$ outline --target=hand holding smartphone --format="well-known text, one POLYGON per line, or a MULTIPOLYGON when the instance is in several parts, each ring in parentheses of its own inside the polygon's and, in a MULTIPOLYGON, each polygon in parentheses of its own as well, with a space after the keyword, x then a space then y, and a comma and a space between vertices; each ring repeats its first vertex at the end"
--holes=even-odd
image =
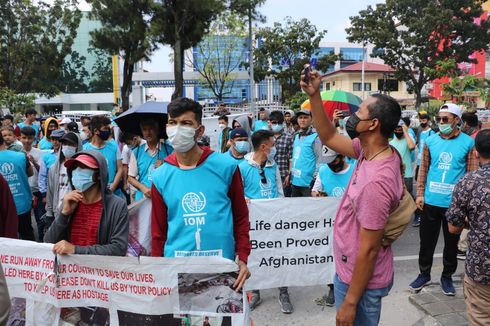
POLYGON ((308 84, 310 81, 310 76, 311 68, 309 64, 305 64, 304 67, 303 74, 304 76, 303 81, 308 84))

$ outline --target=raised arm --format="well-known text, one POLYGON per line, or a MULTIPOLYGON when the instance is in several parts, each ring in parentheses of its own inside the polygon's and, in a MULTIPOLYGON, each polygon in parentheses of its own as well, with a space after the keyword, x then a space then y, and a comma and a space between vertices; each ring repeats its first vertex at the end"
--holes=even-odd
POLYGON ((304 76, 302 74, 300 84, 302 88, 310 97, 311 110, 313 119, 313 123, 320 139, 322 143, 340 154, 354 158, 357 158, 350 138, 339 134, 334 125, 328 118, 324 110, 320 92, 321 75, 316 71, 312 71, 310 74, 310 80, 308 84, 303 81, 304 76))

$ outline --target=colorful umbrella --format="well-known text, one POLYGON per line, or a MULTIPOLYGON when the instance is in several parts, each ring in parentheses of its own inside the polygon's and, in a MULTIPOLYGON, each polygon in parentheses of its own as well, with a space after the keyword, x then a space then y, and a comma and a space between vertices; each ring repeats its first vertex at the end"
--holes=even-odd
MULTIPOLYGON (((322 91, 321 94, 324 109, 330 119, 334 118, 333 117, 334 110, 348 111, 349 115, 357 111, 362 100, 358 97, 351 93, 343 91, 337 90, 322 91)), ((307 100, 301 104, 301 109, 311 109, 311 105, 309 100, 307 100)))

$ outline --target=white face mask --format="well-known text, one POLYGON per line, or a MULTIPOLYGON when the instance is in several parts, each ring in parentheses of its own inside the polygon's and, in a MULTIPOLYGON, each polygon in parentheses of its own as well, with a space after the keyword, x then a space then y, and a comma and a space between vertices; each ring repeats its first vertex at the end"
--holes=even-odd
POLYGON ((195 140, 196 130, 198 130, 191 127, 186 127, 179 125, 175 126, 171 126, 166 128, 168 139, 175 151, 183 153, 187 152, 193 148, 196 142, 195 140))
POLYGON ((221 124, 221 123, 218 125, 220 130, 223 130, 225 128, 225 124, 221 124))

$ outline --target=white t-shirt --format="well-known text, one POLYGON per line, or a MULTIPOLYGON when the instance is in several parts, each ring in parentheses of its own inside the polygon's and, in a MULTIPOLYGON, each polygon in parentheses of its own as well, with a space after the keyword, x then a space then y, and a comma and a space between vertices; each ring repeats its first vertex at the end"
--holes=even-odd
POLYGON ((131 148, 127 145, 125 143, 122 149, 121 156, 121 160, 123 165, 127 165, 129 164, 132 152, 131 148))
MULTIPOLYGON (((31 164, 33 171, 33 175, 30 177, 28 179, 31 190, 33 193, 39 191, 38 182, 38 178, 39 172, 32 163, 31 164)), ((32 147, 30 151, 26 153, 33 157, 37 164, 40 165, 42 156, 46 153, 46 152, 37 148, 32 147)))

